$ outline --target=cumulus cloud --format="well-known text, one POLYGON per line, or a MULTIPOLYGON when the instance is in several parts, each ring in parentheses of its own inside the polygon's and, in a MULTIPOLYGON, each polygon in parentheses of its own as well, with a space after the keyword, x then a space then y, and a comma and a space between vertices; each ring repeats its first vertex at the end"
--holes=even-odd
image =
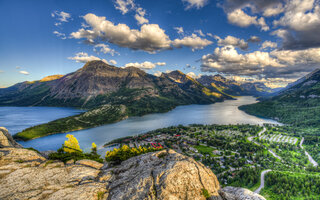
POLYGON ((312 47, 320 47, 320 6, 318 1, 312 0, 292 0, 287 3, 284 8, 284 15, 279 19, 273 22, 274 26, 281 27, 275 34, 276 35, 283 39, 283 49, 304 49, 312 47))
POLYGON ((99 54, 100 52, 106 54, 111 54, 113 56, 116 54, 120 55, 119 54, 119 53, 115 51, 116 50, 110 48, 109 45, 104 44, 100 43, 102 44, 98 44, 94 45, 94 51, 99 54))
POLYGON ((226 47, 216 48, 212 54, 208 54, 203 56, 201 62, 202 60, 201 70, 204 71, 215 72, 219 72, 227 74, 250 75, 257 75, 261 72, 263 68, 267 66, 276 67, 285 67, 280 63, 276 59, 271 57, 268 52, 255 51, 251 53, 241 54, 238 53, 234 46, 224 46, 226 47))
POLYGON ((248 43, 246 42, 242 39, 237 38, 232 36, 228 36, 224 39, 222 39, 218 36, 215 36, 215 39, 217 39, 219 47, 220 46, 227 46, 231 45, 235 47, 237 47, 243 50, 247 50, 248 48, 248 43))
POLYGON ((56 26, 58 26, 65 22, 68 22, 71 17, 71 15, 70 14, 63 11, 55 11, 51 13, 51 17, 55 18, 58 22, 55 23, 56 26))
POLYGON ((140 50, 152 53, 162 50, 172 49, 172 47, 180 48, 184 46, 192 49, 193 51, 198 49, 202 49, 208 45, 212 44, 212 41, 200 37, 195 34, 171 41, 169 37, 165 32, 165 30, 161 29, 158 24, 143 24, 140 29, 132 29, 125 24, 115 24, 104 17, 100 17, 90 13, 83 17, 86 23, 90 27, 86 28, 82 28, 77 31, 70 34, 70 38, 81 39, 85 39, 85 42, 91 44, 95 44, 103 42, 109 42, 117 45, 121 47, 126 47, 135 50, 140 50))
POLYGON ((258 18, 257 16, 251 16, 247 14, 242 10, 241 9, 237 9, 227 14, 228 21, 232 24, 242 27, 247 27, 251 25, 255 25, 260 27, 262 31, 267 31, 269 30, 269 26, 266 23, 264 18, 262 17, 258 18))
POLYGON ((64 40, 65 38, 66 40, 66 35, 63 33, 57 32, 59 31, 54 31, 53 34, 60 38, 64 40))
POLYGON ((269 41, 266 41, 261 44, 261 48, 259 49, 264 49, 271 48, 272 49, 277 48, 277 43, 269 41))
POLYGON ((137 63, 129 63, 124 66, 125 68, 128 67, 134 67, 144 70, 149 70, 154 68, 158 65, 159 66, 163 66, 167 64, 163 62, 158 62, 154 63, 147 61, 146 61, 142 63, 135 62, 137 63))
POLYGON ((281 13, 281 8, 284 2, 284 0, 225 0, 223 4, 223 7, 226 12, 229 12, 238 9, 248 8, 247 7, 251 9, 253 13, 256 13, 261 12, 266 13, 265 16, 271 16, 276 15, 281 13))
POLYGON ((235 75, 252 76, 262 78, 297 78, 317 68, 320 63, 320 48, 312 48, 304 50, 274 50, 270 52, 255 51, 250 53, 241 54, 232 46, 227 46, 220 48, 216 48, 212 54, 204 55, 201 60, 201 70, 207 72, 220 72, 229 75, 235 75))
POLYGON ((29 75, 29 72, 25 71, 20 71, 18 72, 25 75, 29 75))
POLYGON ((122 47, 126 47, 135 50, 141 50, 153 53, 158 50, 169 49, 171 42, 167 34, 166 35, 164 30, 160 28, 158 24, 146 24, 142 25, 140 30, 135 29, 131 29, 125 24, 118 24, 116 25, 104 17, 100 17, 90 13, 83 17, 86 22, 92 29, 86 29, 82 28, 76 32, 71 33, 71 37, 76 39, 85 38, 88 42, 93 43, 95 39, 100 39, 118 45, 122 47))
POLYGON ((261 40, 259 37, 255 36, 251 36, 248 40, 248 42, 254 43, 258 43, 262 41, 261 40))
POLYGON ((116 65, 118 63, 114 60, 110 60, 109 63, 113 65, 116 65))
POLYGON ((203 7, 207 4, 208 0, 182 0, 182 3, 183 1, 186 5, 186 10, 193 8, 199 9, 203 7))
POLYGON ((97 60, 101 60, 108 64, 108 62, 106 60, 98 58, 98 57, 90 55, 90 57, 87 53, 83 52, 78 52, 80 53, 76 53, 74 57, 68 57, 68 59, 73 60, 77 61, 75 62, 85 63, 91 61, 97 60))
POLYGON ((201 38, 195 34, 190 35, 192 36, 186 36, 181 39, 175 39, 172 43, 174 47, 179 48, 184 47, 182 46, 189 47, 194 51, 198 49, 202 49, 207 46, 212 44, 213 42, 209 40, 202 38, 201 38))

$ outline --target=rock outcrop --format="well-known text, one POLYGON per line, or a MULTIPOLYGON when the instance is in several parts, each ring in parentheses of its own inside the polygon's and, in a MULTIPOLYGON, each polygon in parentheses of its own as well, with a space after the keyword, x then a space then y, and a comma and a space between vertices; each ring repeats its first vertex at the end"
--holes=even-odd
POLYGON ((35 151, 22 148, 16 144, 8 133, 1 128, 0 135, 1 140, 0 157, 0 199, 46 199, 73 200, 77 199, 90 200, 138 200, 143 199, 154 200, 152 199, 171 200, 187 199, 194 200, 205 200, 209 195, 211 200, 264 200, 264 198, 245 189, 228 187, 221 189, 217 179, 210 169, 190 158, 182 155, 172 150, 166 150, 144 154, 124 161, 121 165, 113 166, 104 165, 91 160, 71 161, 65 163, 57 161, 48 160, 35 151), (8 138, 6 142, 4 138, 8 138))

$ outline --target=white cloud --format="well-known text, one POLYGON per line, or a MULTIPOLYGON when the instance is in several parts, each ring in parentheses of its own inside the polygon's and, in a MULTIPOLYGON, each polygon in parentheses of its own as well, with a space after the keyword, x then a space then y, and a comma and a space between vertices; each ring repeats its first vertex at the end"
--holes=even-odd
POLYGON ((248 42, 257 43, 261 42, 261 39, 259 37, 255 36, 251 36, 248 40, 248 42))
POLYGON ((157 70, 154 74, 154 76, 160 77, 162 74, 162 72, 158 71, 157 70))
POLYGON ((149 22, 149 20, 145 18, 146 10, 138 6, 134 3, 134 0, 116 0, 115 3, 115 8, 119 10, 123 15, 127 13, 132 10, 134 10, 136 13, 134 17, 137 21, 139 25, 146 24, 150 23, 149 22))
POLYGON ((101 60, 108 64, 108 62, 106 60, 98 58, 98 57, 90 55, 90 57, 87 53, 83 52, 78 52, 80 53, 76 53, 74 57, 68 57, 68 59, 73 60, 77 61, 75 62, 85 63, 91 61, 97 60, 101 60))
POLYGON ((264 49, 271 48, 272 49, 277 48, 277 43, 269 41, 266 41, 261 44, 261 48, 259 49, 264 49))
POLYGON ((149 20, 144 17, 146 12, 145 10, 141 8, 137 8, 136 11, 135 18, 137 21, 139 25, 144 24, 148 24, 149 22, 149 20))
POLYGON ((203 30, 198 29, 200 30, 195 30, 195 31, 199 36, 204 37, 205 37, 205 34, 201 31, 203 30))
POLYGON ((142 63, 135 62, 137 63, 129 63, 124 66, 125 68, 128 67, 134 67, 144 70, 149 70, 154 68, 158 65, 159 66, 163 66, 167 64, 163 62, 158 62, 154 63, 147 61, 146 61, 142 63))
POLYGON ((90 27, 89 29, 80 28, 77 32, 72 32, 69 37, 77 39, 85 38, 87 43, 94 44, 98 42, 104 42, 106 41, 117 45, 122 47, 126 47, 135 50, 142 50, 150 53, 154 53, 161 50, 172 49, 172 46, 179 48, 184 47, 182 46, 190 47, 193 51, 197 49, 202 49, 209 45, 213 42, 199 37, 195 34, 190 35, 192 36, 187 36, 181 39, 176 39, 172 42, 169 37, 165 32, 165 30, 161 29, 158 24, 143 24, 140 29, 131 29, 125 24, 118 24, 116 25, 104 17, 100 17, 90 13, 83 17, 86 22, 90 27))
POLYGON ((118 63, 114 60, 109 60, 109 63, 113 65, 116 65, 118 63))
POLYGON ((58 26, 62 24, 62 23, 70 21, 68 20, 71 19, 71 15, 70 14, 63 11, 55 11, 51 13, 51 17, 55 18, 58 22, 57 22, 53 25, 58 26))
POLYGON ((88 25, 93 29, 86 29, 88 30, 82 28, 76 32, 71 33, 71 37, 76 39, 85 38, 88 40, 86 41, 93 43, 95 39, 100 38, 105 41, 118 45, 122 47, 127 47, 136 50, 141 50, 153 53, 156 51, 170 48, 170 44, 171 42, 167 34, 166 35, 164 30, 160 28, 158 24, 146 24, 142 25, 140 30, 135 29, 131 29, 125 24, 120 24, 116 25, 104 17, 99 17, 93 14, 89 13, 83 17, 88 25))
POLYGON ((226 47, 216 48, 212 54, 204 55, 202 59, 201 71, 221 72, 226 74, 249 75, 259 75, 263 70, 263 68, 268 66, 273 67, 285 67, 280 63, 267 52, 256 51, 249 53, 243 54, 239 54, 236 49, 232 46, 224 46, 226 47))
POLYGON ((207 4, 208 0, 181 0, 187 4, 186 7, 187 10, 191 8, 195 8, 199 9, 203 7, 207 4))
POLYGON ((116 54, 121 55, 113 49, 109 48, 109 45, 103 44, 102 43, 100 44, 94 45, 94 51, 97 53, 101 52, 102 53, 107 54, 111 54, 113 56, 116 54))
POLYGON ((154 64, 160 66, 165 66, 167 64, 164 62, 158 62, 154 64))
POLYGON ((135 5, 134 1, 132 0, 116 0, 115 3, 115 8, 119 10, 120 10, 120 11, 123 15, 127 13, 129 10, 134 9, 135 5))
POLYGON ((184 46, 188 47, 192 49, 192 51, 194 51, 198 49, 202 49, 207 46, 212 44, 213 42, 209 40, 201 38, 194 34, 190 35, 192 36, 187 36, 181 39, 175 39, 172 43, 174 47, 179 48, 180 48, 184 46))
POLYGON ((4 73, 4 71, 2 70, 0 70, 0 73, 4 73))
POLYGON ((263 16, 268 17, 274 16, 278 15, 284 11, 284 8, 282 4, 280 3, 278 4, 277 4, 273 6, 266 8, 263 12, 263 16))
POLYGON ((265 31, 269 30, 269 28, 265 21, 263 17, 260 17, 258 20, 257 16, 250 16, 240 9, 237 9, 227 14, 228 21, 232 24, 242 27, 247 27, 251 25, 261 26, 261 30, 265 31))
POLYGON ((183 34, 184 32, 184 31, 183 27, 174 27, 174 28, 177 32, 179 34, 183 34))
POLYGON ((228 36, 224 39, 222 39, 218 36, 214 36, 216 37, 214 38, 218 40, 218 45, 221 46, 227 46, 231 45, 235 47, 238 47, 243 50, 247 50, 248 48, 248 43, 246 42, 242 39, 237 38, 232 36, 228 36))
POLYGON ((66 40, 66 35, 63 33, 57 32, 59 31, 54 31, 53 34, 54 34, 58 37, 64 40, 65 38, 66 40))
POLYGON ((202 74, 197 75, 193 72, 190 72, 185 75, 187 75, 194 79, 200 78, 202 75, 202 74))
POLYGON ((260 78, 297 78, 317 68, 320 63, 320 48, 312 48, 304 50, 274 50, 270 52, 255 51, 250 53, 240 54, 237 51, 233 46, 226 46, 221 48, 216 48, 212 54, 204 55, 201 60, 202 63, 201 68, 202 71, 211 72, 220 72, 229 75, 234 75, 255 76, 260 78))
POLYGON ((18 72, 25 75, 29 75, 29 72, 25 71, 20 71, 18 72))
POLYGON ((287 49, 303 49, 311 47, 320 47, 320 8, 319 1, 311 0, 291 0, 285 5, 285 9, 284 14, 281 18, 273 22, 274 26, 280 26, 282 30, 284 29, 287 33, 282 35, 276 34, 283 39, 283 47, 287 49))

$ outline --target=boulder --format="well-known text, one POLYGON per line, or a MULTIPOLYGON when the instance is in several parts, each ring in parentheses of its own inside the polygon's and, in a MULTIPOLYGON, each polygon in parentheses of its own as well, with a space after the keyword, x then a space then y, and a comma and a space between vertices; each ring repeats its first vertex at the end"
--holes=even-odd
POLYGON ((9 133, 7 129, 3 127, 0 127, 0 148, 5 147, 10 147, 21 148, 22 146, 15 141, 9 133))

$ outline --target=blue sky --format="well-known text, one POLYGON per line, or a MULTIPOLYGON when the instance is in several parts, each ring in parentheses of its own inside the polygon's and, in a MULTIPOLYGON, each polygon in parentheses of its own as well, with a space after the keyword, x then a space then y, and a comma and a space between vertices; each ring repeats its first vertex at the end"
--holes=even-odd
POLYGON ((0 87, 6 87, 27 80, 37 80, 49 75, 70 73, 82 67, 87 60, 100 59, 119 67, 136 66, 152 74, 178 69, 192 76, 220 73, 231 78, 238 80, 252 78, 256 81, 261 81, 271 86, 281 86, 317 68, 320 61, 319 39, 320 21, 319 0, 287 0, 283 1, 273 0, 245 0, 241 1, 231 0, 214 1, 210 0, 72 0, 65 1, 59 0, 0 0, 0 22, 1 26, 0 39, 0 87))

